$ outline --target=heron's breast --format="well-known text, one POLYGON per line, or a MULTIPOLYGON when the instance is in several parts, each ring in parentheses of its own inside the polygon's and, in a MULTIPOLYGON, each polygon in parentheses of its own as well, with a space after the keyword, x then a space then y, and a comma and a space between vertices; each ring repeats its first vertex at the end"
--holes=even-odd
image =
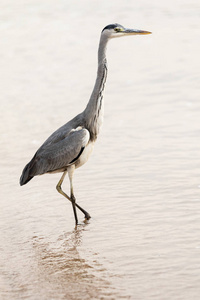
POLYGON ((89 142, 86 146, 78 160, 76 161, 75 166, 77 168, 81 166, 86 163, 93 150, 94 144, 94 142, 89 142))

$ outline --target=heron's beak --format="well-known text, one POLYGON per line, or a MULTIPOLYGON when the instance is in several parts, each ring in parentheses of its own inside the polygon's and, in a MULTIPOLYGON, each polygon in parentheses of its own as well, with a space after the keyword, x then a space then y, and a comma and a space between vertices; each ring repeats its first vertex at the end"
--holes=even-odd
POLYGON ((143 35, 152 34, 152 32, 142 30, 132 29, 126 29, 122 32, 125 33, 127 35, 143 35))

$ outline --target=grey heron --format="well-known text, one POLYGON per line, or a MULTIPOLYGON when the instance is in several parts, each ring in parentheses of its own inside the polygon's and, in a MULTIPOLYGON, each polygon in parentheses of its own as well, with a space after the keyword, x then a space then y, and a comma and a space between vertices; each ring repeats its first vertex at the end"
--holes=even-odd
POLYGON ((20 185, 23 185, 29 182, 34 176, 49 173, 63 172, 63 173, 56 187, 58 192, 68 199, 72 204, 76 226, 78 221, 76 207, 81 210, 87 220, 90 219, 89 213, 77 204, 74 194, 73 185, 73 176, 75 169, 86 163, 92 151, 103 121, 103 95, 107 74, 107 70, 106 49, 108 41, 112 38, 133 35, 139 35, 150 34, 151 32, 142 30, 128 29, 119 24, 115 23, 107 26, 102 30, 100 38, 98 53, 98 65, 96 82, 88 103, 84 111, 76 116, 67 123, 55 131, 41 146, 37 151, 29 163, 25 166, 20 179, 20 185), (70 197, 63 191, 61 186, 67 173, 68 173, 70 184, 70 197))

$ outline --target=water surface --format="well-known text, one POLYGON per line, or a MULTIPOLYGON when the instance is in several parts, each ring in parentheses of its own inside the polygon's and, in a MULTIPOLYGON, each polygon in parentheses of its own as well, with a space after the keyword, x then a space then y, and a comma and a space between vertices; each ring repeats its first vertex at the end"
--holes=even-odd
MULTIPOLYGON (((0 283, 0 299, 112 299, 163 300, 171 299, 178 300, 199 299, 200 287, 200 223, 199 219, 200 197, 200 140, 199 63, 200 43, 198 38, 200 29, 199 18, 200 5, 197 0, 192 1, 142 2, 119 1, 109 2, 84 1, 78 4, 73 1, 21 1, 17 3, 2 0, 0 9, 1 23, 0 71, 1 81, 1 134, 0 161, 1 190, 0 283), (96 57, 100 32, 104 26, 115 21, 126 26, 153 31, 153 35, 112 40, 108 46, 108 79, 105 94, 105 115, 104 126, 89 162, 75 173, 74 186, 78 203, 91 213, 92 219, 85 225, 83 218, 79 213, 80 225, 74 230, 74 220, 71 205, 54 189, 61 174, 36 177, 26 186, 20 187, 18 183, 22 169, 45 139, 56 129, 84 109, 92 90, 96 74, 96 57)), ((68 192, 69 185, 67 179, 62 187, 68 192)))

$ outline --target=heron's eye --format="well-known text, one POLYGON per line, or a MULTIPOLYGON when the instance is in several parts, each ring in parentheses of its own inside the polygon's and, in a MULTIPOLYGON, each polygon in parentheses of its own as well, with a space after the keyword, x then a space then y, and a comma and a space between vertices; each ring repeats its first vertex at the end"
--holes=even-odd
POLYGON ((122 31, 122 29, 117 27, 114 29, 117 33, 118 32, 122 31))

